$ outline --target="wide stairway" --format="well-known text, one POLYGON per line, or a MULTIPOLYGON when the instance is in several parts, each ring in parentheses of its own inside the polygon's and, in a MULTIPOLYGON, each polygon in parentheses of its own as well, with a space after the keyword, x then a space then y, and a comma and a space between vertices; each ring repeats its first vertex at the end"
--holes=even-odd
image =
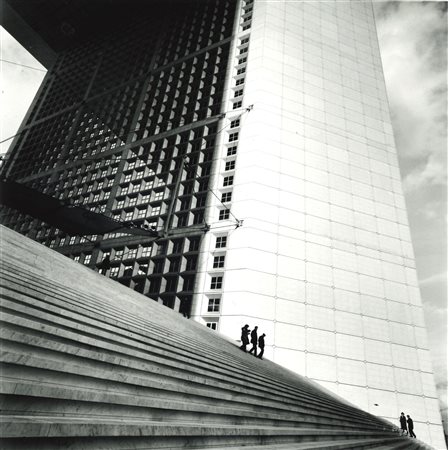
POLYGON ((0 235, 2 245, 1 258, 2 312, 1 316, 2 412, 0 449, 46 449, 250 449, 295 450, 318 449, 362 449, 406 450, 430 448, 418 441, 399 436, 391 424, 345 403, 314 383, 267 360, 259 360, 243 353, 235 342, 227 340, 211 330, 51 250, 2 226, 0 235))

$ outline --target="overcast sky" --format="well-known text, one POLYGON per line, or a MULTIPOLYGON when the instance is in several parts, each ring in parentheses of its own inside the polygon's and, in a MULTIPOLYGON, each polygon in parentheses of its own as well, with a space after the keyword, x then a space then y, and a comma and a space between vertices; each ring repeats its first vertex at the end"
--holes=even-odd
MULTIPOLYGON (((447 178, 446 173, 447 143, 446 139, 447 87, 446 47, 447 43, 447 2, 435 2, 387 1, 374 4, 383 63, 410 222, 429 337, 433 358, 434 371, 441 399, 446 405, 447 375, 447 273, 446 260, 447 178)), ((11 136, 17 129, 44 75, 43 68, 2 29, 1 36, 1 83, 2 88, 0 125, 1 140, 11 136), (15 65, 10 62, 27 65, 35 69, 15 65)), ((3 154, 7 149, 10 141, 0 147, 3 154)))
POLYGON ((433 360, 434 372, 439 393, 446 415, 447 395, 447 263, 446 233, 447 227, 447 41, 447 2, 403 2, 378 2, 374 4, 383 65, 408 212, 427 327, 433 360))

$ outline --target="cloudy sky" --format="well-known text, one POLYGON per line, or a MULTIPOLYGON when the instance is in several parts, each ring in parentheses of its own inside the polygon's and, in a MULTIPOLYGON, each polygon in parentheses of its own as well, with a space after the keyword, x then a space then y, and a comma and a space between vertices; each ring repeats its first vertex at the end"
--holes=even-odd
POLYGON ((433 364, 437 386, 446 415, 447 395, 447 263, 446 233, 447 227, 447 81, 447 2, 378 2, 374 3, 381 52, 404 188, 415 253, 420 284, 433 360, 433 364))
MULTIPOLYGON (((441 399, 446 405, 447 401, 447 304, 446 254, 447 185, 446 172, 447 144, 446 140, 447 86, 446 48, 447 38, 447 2, 376 1, 374 5, 384 69, 401 168, 425 312, 433 358, 434 371, 441 399)), ((45 73, 43 67, 11 38, 5 31, 1 29, 1 45, 0 80, 2 88, 0 101, 5 107, 1 108, 0 123, 1 140, 11 136, 17 129, 45 73), (11 63, 24 64, 28 68, 11 63)), ((3 143, 0 152, 5 153, 10 142, 3 143)))

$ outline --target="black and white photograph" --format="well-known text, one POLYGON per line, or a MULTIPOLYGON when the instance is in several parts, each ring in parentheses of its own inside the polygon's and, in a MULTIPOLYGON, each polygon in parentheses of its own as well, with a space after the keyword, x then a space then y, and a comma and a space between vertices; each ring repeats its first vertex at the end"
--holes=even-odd
POLYGON ((448 450, 447 181, 448 1, 337 0, 0 0, 0 327, 1 450, 448 450))

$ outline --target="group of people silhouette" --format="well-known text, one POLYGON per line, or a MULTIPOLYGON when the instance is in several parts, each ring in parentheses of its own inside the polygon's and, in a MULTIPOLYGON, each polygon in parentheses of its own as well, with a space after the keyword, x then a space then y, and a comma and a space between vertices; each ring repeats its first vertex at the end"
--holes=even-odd
POLYGON ((415 436, 413 429, 414 429, 413 421, 410 415, 405 416, 404 412, 401 412, 401 414, 399 418, 402 434, 405 434, 410 436, 411 437, 416 438, 416 434, 415 436))
POLYGON ((251 332, 247 323, 242 329, 241 334, 241 340, 242 344, 240 347, 244 352, 248 352, 246 348, 251 342, 252 347, 249 352, 260 359, 264 359, 263 358, 265 343, 265 338, 266 334, 263 333, 262 335, 258 337, 258 326, 255 326, 251 332), (258 349, 260 349, 260 353, 257 354, 258 349), (250 341, 248 340, 250 335, 250 341))

